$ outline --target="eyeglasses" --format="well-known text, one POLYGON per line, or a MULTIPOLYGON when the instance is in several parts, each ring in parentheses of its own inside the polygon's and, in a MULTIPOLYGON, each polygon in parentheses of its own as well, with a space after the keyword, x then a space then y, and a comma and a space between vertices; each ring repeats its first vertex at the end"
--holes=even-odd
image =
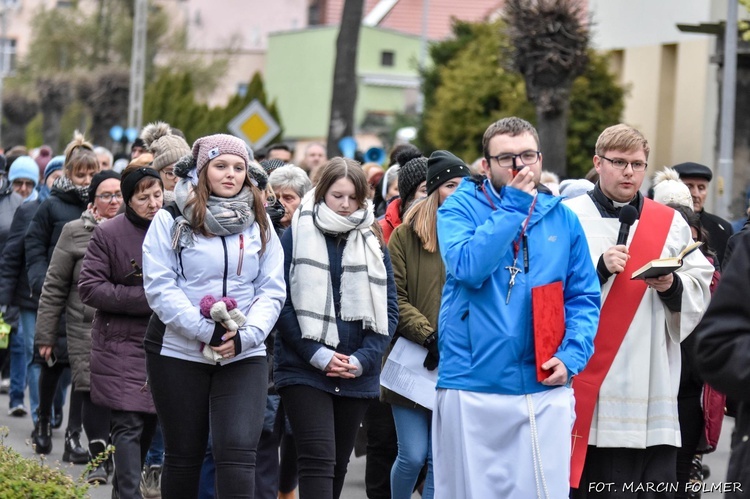
POLYGON ((96 197, 107 203, 110 203, 113 199, 113 198, 118 200, 119 201, 123 200, 123 195, 120 191, 116 193, 103 193, 105 194, 94 196, 96 197))
POLYGON ((166 177, 172 179, 176 176, 173 169, 168 169, 170 170, 165 169, 161 171, 166 177))
POLYGON ((14 180, 13 182, 13 186, 19 187, 26 186, 33 188, 35 186, 35 182, 34 182, 30 180, 14 180))
POLYGON ((517 154, 505 153, 494 156, 488 156, 489 159, 495 159, 500 167, 509 168, 516 166, 516 158, 518 158, 523 166, 528 166, 537 163, 540 157, 540 151, 528 150, 517 154))
POLYGON ((641 172, 646 170, 648 163, 639 161, 629 162, 618 158, 612 159, 599 155, 597 155, 601 158, 606 160, 610 162, 614 168, 620 170, 625 170, 629 164, 635 172, 641 172))

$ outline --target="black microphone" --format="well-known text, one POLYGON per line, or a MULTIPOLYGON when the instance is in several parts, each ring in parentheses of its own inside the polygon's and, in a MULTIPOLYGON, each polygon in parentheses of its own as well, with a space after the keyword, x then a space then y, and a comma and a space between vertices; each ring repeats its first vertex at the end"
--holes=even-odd
POLYGON ((622 245, 626 244, 629 234, 630 229, 631 227, 638 217, 638 212, 636 208, 631 205, 626 205, 621 208, 619 219, 621 224, 618 235, 617 241, 616 245, 622 245))

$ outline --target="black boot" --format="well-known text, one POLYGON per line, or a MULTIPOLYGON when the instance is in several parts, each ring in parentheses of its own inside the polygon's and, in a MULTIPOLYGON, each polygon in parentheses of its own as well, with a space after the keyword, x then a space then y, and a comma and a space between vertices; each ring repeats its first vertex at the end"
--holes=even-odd
POLYGON ((32 440, 36 454, 49 454, 52 449, 52 435, 51 420, 49 415, 44 415, 38 414, 38 419, 32 436, 32 440))
POLYGON ((89 452, 83 448, 80 442, 80 430, 75 430, 67 429, 65 436, 65 447, 62 459, 66 462, 70 462, 74 464, 86 464, 89 460, 89 452))
POLYGON ((95 466, 91 463, 91 469, 88 473, 86 480, 90 484, 99 484, 103 485, 107 483, 109 475, 106 466, 106 461, 108 460, 99 455, 105 451, 105 444, 100 441, 94 441, 89 443, 89 449, 92 460, 96 460, 100 463, 95 466))

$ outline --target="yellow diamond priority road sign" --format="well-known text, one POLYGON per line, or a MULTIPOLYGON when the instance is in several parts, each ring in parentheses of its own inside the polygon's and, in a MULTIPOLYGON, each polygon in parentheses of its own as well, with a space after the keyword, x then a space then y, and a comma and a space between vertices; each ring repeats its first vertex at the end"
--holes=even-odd
POLYGON ((259 148, 266 145, 279 133, 280 129, 279 125, 261 103, 255 99, 228 124, 228 128, 231 132, 244 140, 253 148, 259 148))

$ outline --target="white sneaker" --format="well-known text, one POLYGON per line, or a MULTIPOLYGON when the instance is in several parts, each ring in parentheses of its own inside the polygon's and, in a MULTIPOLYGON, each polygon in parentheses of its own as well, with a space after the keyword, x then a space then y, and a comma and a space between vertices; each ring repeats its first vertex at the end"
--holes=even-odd
POLYGON ((9 416, 20 417, 26 416, 28 412, 24 405, 23 404, 19 404, 9 409, 8 414, 9 416))
POLYGON ((8 378, 3 378, 0 382, 0 394, 8 394, 10 389, 10 379, 8 378))

